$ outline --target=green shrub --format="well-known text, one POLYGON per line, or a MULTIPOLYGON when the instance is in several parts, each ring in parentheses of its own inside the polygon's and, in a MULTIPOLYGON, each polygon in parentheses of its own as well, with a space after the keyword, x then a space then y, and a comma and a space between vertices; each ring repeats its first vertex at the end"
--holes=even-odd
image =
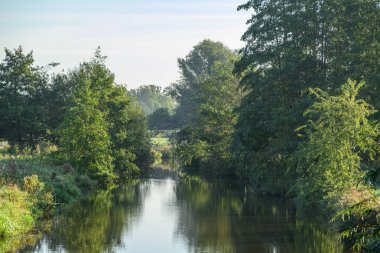
POLYGON ((73 202, 74 200, 78 199, 81 194, 81 190, 77 184, 76 185, 75 179, 72 178, 68 176, 63 176, 61 175, 56 177, 54 181, 52 182, 52 186, 54 190, 54 193, 55 199, 58 204, 67 203, 73 202))
POLYGON ((31 209, 31 204, 28 199, 29 197, 28 193, 20 190, 16 185, 8 185, 0 187, 0 237, 4 238, 24 233, 30 230, 35 225, 35 220, 32 214, 31 209))
POLYGON ((309 204, 316 204, 320 206, 326 206, 334 211, 337 200, 341 197, 343 193, 356 185, 364 175, 362 168, 366 166, 366 157, 371 157, 370 148, 375 146, 375 140, 378 135, 378 131, 368 119, 376 112, 373 107, 364 101, 358 98, 359 91, 364 84, 363 82, 358 83, 349 79, 347 83, 342 85, 338 95, 332 96, 326 92, 319 89, 310 89, 311 93, 316 96, 317 101, 306 110, 305 114, 308 118, 308 123, 296 130, 307 138, 299 145, 298 151, 293 154, 295 165, 297 176, 295 187, 297 198, 303 200, 309 204))
POLYGON ((371 188, 364 186, 357 187, 359 188, 354 187, 345 192, 336 205, 341 209, 332 220, 337 224, 340 237, 345 243, 346 245, 355 250, 369 252, 377 252, 380 247, 380 199, 371 188))
POLYGON ((54 210, 54 199, 52 193, 44 190, 44 183, 40 181, 37 175, 32 175, 24 178, 23 191, 16 184, 6 184, 3 182, 0 186, 0 238, 5 238, 25 233, 32 229, 35 224, 35 221, 43 217, 47 217, 51 216, 54 210))
POLYGON ((35 196, 41 191, 44 189, 44 183, 40 181, 39 180, 37 175, 31 175, 33 176, 28 176, 24 178, 24 190, 30 194, 30 195, 35 196))

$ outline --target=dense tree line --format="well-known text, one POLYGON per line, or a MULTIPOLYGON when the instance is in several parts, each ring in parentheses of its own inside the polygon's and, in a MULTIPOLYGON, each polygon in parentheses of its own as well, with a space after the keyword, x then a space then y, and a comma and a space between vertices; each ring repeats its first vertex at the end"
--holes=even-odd
POLYGON ((370 249, 379 245, 380 237, 378 233, 380 202, 375 192, 380 173, 379 113, 380 99, 379 51, 380 5, 377 0, 331 1, 298 0, 294 1, 262 0, 251 0, 237 8, 252 12, 252 17, 247 21, 248 27, 242 38, 246 45, 236 54, 220 43, 207 40, 201 42, 183 59, 177 60, 182 78, 168 90, 178 103, 175 114, 181 128, 176 138, 176 153, 185 166, 196 168, 211 178, 226 178, 250 187, 257 192, 290 197, 305 205, 325 210, 329 215, 336 213, 351 214, 352 220, 337 218, 343 231, 342 235, 352 246, 370 249))
POLYGON ((379 180, 379 105, 380 97, 379 88, 380 82, 378 68, 380 64, 379 51, 380 41, 378 31, 379 27, 380 7, 378 1, 299 1, 250 1, 238 8, 253 11, 248 28, 242 38, 247 44, 241 51, 241 58, 236 65, 235 72, 241 79, 240 86, 248 92, 239 108, 240 113, 236 129, 233 148, 238 166, 237 172, 241 179, 258 191, 266 193, 286 195, 305 205, 318 208, 334 216, 344 239, 351 246, 358 248, 363 247, 368 250, 378 249, 380 238, 378 231, 380 224, 378 217, 380 205, 376 190, 379 180))
POLYGON ((68 72, 50 75, 48 70, 57 64, 51 64, 46 67, 35 67, 32 53, 24 54, 21 47, 13 51, 5 49, 6 57, 0 65, 0 138, 8 142, 14 154, 25 152, 33 153, 37 148, 50 143, 59 147, 54 156, 64 162, 70 162, 78 171, 102 182, 110 181, 119 177, 132 177, 137 175, 152 163, 152 157, 150 153, 150 139, 147 129, 145 116, 143 112, 127 91, 125 87, 115 84, 114 76, 105 65, 105 57, 101 55, 100 49, 97 49, 92 61, 81 63, 79 67, 68 72))
POLYGON ((342 84, 349 78, 359 81, 365 81, 366 85, 361 96, 377 108, 379 97, 377 92, 380 79, 376 70, 379 65, 378 51, 380 46, 377 31, 378 25, 379 6, 377 1, 314 1, 300 0, 298 1, 250 1, 238 8, 252 10, 254 14, 248 22, 249 26, 243 37, 247 45, 241 50, 242 58, 237 64, 235 72, 242 78, 241 85, 248 93, 241 105, 235 140, 235 147, 239 152, 239 160, 248 167, 249 180, 261 189, 286 193, 294 178, 288 171, 289 161, 303 140, 293 131, 307 122, 303 114, 316 99, 308 92, 308 88, 318 88, 326 91, 333 95, 338 93, 342 84))
POLYGON ((22 149, 26 146, 30 147, 34 149, 39 139, 48 135, 47 124, 48 126, 46 108, 46 96, 49 86, 47 78, 46 69, 39 67, 33 66, 33 58, 32 53, 24 55, 21 47, 12 52, 11 50, 5 49, 5 58, 0 66, 0 113, 1 117, 0 124, 0 138, 7 140, 14 149, 17 147, 22 149))

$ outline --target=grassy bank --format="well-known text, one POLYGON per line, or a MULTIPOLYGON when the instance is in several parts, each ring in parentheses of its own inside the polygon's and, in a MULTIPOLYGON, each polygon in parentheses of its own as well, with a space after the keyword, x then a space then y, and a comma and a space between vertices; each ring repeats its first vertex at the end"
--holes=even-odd
POLYGON ((33 175, 38 176, 39 180, 44 183, 46 189, 52 192, 55 202, 57 206, 71 202, 79 197, 83 192, 87 192, 95 187, 96 182, 90 179, 87 176, 78 174, 69 164, 60 164, 48 158, 41 156, 23 156, 16 158, 6 158, 0 159, 0 177, 8 184, 15 184, 19 186, 22 186, 25 177, 33 175))
POLYGON ((31 232, 36 226, 39 220, 47 219, 55 214, 58 210, 82 196, 96 187, 96 182, 86 176, 78 174, 69 164, 60 164, 53 160, 44 156, 24 156, 12 157, 2 152, 0 156, 0 252, 11 252, 15 241, 25 241, 22 236, 31 232))

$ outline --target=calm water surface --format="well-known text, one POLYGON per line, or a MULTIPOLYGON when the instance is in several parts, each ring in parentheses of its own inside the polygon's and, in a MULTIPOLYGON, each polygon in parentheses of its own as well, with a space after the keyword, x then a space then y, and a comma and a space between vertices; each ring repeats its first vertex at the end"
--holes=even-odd
POLYGON ((116 188, 100 192, 71 206, 61 217, 55 219, 48 230, 34 246, 30 246, 19 252, 129 252, 134 253, 145 252, 179 253, 206 252, 234 252, 251 253, 260 252, 283 253, 287 252, 296 253, 319 252, 327 253, 342 252, 341 245, 336 241, 336 236, 330 233, 320 225, 298 217, 291 203, 286 201, 250 197, 243 193, 235 192, 197 179, 175 180, 168 178, 132 182, 116 188))

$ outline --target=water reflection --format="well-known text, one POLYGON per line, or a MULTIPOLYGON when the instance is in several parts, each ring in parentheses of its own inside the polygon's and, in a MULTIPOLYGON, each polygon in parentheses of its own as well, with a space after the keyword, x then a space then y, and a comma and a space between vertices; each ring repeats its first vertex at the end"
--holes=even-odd
POLYGON ((234 248, 231 227, 231 218, 240 216, 242 209, 242 203, 236 198, 230 194, 224 195, 216 189, 212 185, 202 181, 197 178, 187 178, 176 185, 175 190, 177 198, 177 202, 179 217, 176 232, 181 238, 186 241, 189 252, 234 252, 234 248))
POLYGON ((335 235, 329 232, 323 227, 315 223, 298 218, 291 202, 274 199, 260 199, 226 189, 222 186, 216 186, 195 178, 190 178, 177 184, 175 188, 179 210, 179 222, 176 230, 179 236, 187 241, 188 252, 270 252, 277 253, 290 252, 295 253, 342 252, 342 248, 335 235))
POLYGON ((149 189, 149 182, 141 183, 136 181, 118 188, 100 191, 96 194, 71 206, 62 216, 54 221, 53 228, 50 233, 46 234, 43 239, 38 242, 33 249, 25 248, 24 252, 63 252, 82 252, 86 253, 101 252, 112 252, 115 247, 123 247, 123 241, 122 236, 124 232, 132 228, 134 224, 138 221, 141 211, 142 201, 149 189))
POLYGON ((51 231, 47 233, 32 247, 28 247, 20 252, 163 252, 222 252, 226 253, 241 252, 270 252, 274 253, 299 252, 342 252, 341 246, 337 242, 335 236, 328 232, 321 226, 303 219, 298 219, 295 211, 290 202, 276 200, 260 199, 219 186, 207 183, 197 178, 188 178, 176 181, 169 179, 162 180, 154 179, 127 184, 119 188, 102 191, 95 195, 74 205, 58 219, 54 220, 51 231))

